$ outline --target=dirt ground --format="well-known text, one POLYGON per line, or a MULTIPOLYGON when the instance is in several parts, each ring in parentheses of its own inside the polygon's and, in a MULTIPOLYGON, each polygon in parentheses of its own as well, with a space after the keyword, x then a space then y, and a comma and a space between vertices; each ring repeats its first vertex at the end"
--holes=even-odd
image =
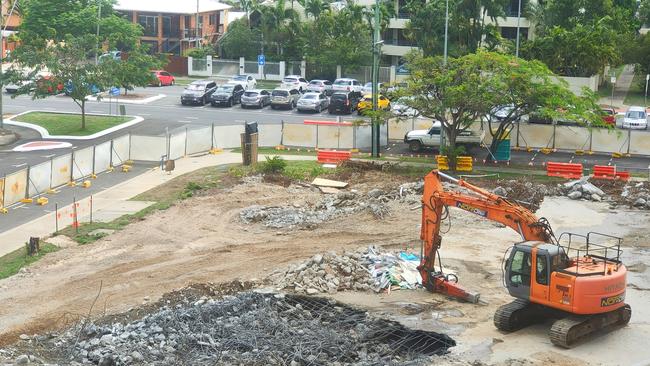
MULTIPOLYGON (((20 334, 42 333, 69 324, 90 313, 94 317, 122 312, 158 300, 166 293, 194 283, 260 279, 273 270, 326 251, 340 251, 375 245, 395 250, 408 249, 419 253, 420 212, 409 203, 391 202, 391 214, 382 221, 367 213, 338 218, 307 230, 268 229, 258 224, 244 225, 239 218, 240 209, 253 205, 301 205, 319 200, 321 194, 312 188, 296 186, 285 187, 266 183, 247 183, 186 200, 165 211, 161 211, 91 245, 67 247, 46 257, 23 273, 0 282, 0 344, 14 343, 20 334)), ((650 215, 636 211, 610 211, 607 204, 573 201, 561 197, 545 199, 537 215, 549 218, 557 232, 568 230, 584 233, 591 230, 607 232, 629 239, 624 257, 631 269, 627 299, 633 309, 632 321, 627 327, 571 350, 562 350, 552 346, 547 336, 549 324, 536 326, 511 334, 503 334, 494 329, 491 319, 496 307, 511 300, 501 283, 501 265, 505 249, 521 238, 509 229, 459 210, 452 210, 451 230, 444 236, 441 252, 444 266, 457 274, 468 289, 479 292, 488 305, 463 304, 423 291, 396 291, 389 294, 346 292, 332 295, 337 299, 395 319, 410 327, 447 333, 459 342, 450 355, 458 361, 508 365, 644 365, 650 363, 650 353, 646 343, 650 336, 650 318, 647 263, 650 258, 650 215)), ((371 188, 394 187, 405 180, 374 171, 355 181, 351 188, 366 191, 371 188)))

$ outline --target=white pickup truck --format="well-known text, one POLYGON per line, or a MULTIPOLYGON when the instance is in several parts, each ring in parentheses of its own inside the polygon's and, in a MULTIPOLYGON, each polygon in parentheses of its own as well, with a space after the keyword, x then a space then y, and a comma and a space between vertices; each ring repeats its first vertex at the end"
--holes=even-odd
MULTIPOLYGON (((404 142, 409 145, 409 150, 416 153, 425 147, 439 147, 440 141, 441 126, 440 122, 434 122, 433 126, 427 130, 417 130, 409 131, 404 137, 404 142)), ((460 134, 456 139, 456 145, 478 145, 482 140, 483 136, 473 131, 467 130, 460 134)))

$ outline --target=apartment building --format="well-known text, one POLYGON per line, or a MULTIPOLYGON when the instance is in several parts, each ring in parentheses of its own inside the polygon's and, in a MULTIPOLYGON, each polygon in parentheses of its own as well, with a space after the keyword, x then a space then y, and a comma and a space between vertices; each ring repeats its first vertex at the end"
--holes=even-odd
POLYGON ((149 44, 152 53, 166 53, 181 55, 187 50, 200 45, 214 44, 220 36, 226 33, 228 21, 228 12, 231 6, 212 0, 118 0, 114 8, 134 23, 140 24, 144 28, 144 33, 141 39, 142 44, 149 44))
POLYGON ((12 13, 12 7, 9 1, 2 1, 2 17, 3 15, 2 23, 3 27, 2 34, 2 49, 4 53, 2 56, 3 58, 7 56, 10 52, 14 50, 17 45, 16 42, 13 42, 11 37, 15 32, 21 23, 21 19, 20 15, 14 8, 12 13))

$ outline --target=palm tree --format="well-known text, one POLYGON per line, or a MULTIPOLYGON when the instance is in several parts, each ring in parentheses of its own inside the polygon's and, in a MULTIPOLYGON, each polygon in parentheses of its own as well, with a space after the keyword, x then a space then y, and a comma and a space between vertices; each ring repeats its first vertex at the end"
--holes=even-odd
POLYGON ((306 0, 306 4, 304 6, 306 15, 311 15, 315 18, 317 18, 324 12, 329 11, 330 8, 328 3, 321 0, 306 0))

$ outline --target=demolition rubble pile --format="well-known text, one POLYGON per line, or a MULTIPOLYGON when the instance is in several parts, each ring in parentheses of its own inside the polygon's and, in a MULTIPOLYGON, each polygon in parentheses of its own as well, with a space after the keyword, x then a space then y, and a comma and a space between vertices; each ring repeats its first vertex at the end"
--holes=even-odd
POLYGON ((314 204, 297 204, 282 206, 267 206, 255 205, 244 208, 240 213, 240 219, 246 223, 260 223, 270 228, 308 228, 335 218, 365 211, 371 213, 376 217, 380 219, 390 214, 389 202, 398 201, 416 204, 420 202, 423 184, 422 182, 401 184, 396 190, 386 192, 380 189, 373 189, 364 193, 354 190, 341 190, 334 194, 327 194, 314 204))
POLYGON ((650 210, 650 182, 630 182, 624 186, 622 192, 620 196, 622 199, 622 203, 641 209, 645 209, 650 210))
POLYGON ((584 177, 578 180, 574 180, 563 184, 558 184, 558 188, 560 188, 563 194, 571 199, 575 200, 582 199, 600 202, 601 201, 606 198, 606 193, 602 190, 590 182, 589 181, 589 177, 584 177))
POLYGON ((20 352, 3 352, 20 365, 37 355, 51 363, 70 365, 227 365, 386 365, 394 364, 407 365, 432 364, 434 355, 446 354, 448 348, 455 346, 455 341, 446 335, 410 329, 392 321, 371 317, 365 312, 328 299, 291 295, 245 292, 221 299, 203 298, 197 301, 162 307, 155 312, 126 324, 114 323, 107 325, 86 324, 78 326, 58 336, 26 338, 20 345, 20 352))
POLYGON ((543 184, 538 184, 530 181, 514 180, 497 180, 497 186, 492 192, 510 200, 521 204, 528 208, 534 212, 538 210, 546 195, 556 195, 556 190, 543 184))
POLYGON ((419 263, 419 256, 402 252, 397 255, 386 252, 381 252, 378 248, 370 247, 363 251, 347 252, 339 256, 334 252, 328 252, 322 255, 318 254, 306 261, 297 265, 290 266, 287 270, 273 272, 267 280, 279 290, 288 290, 300 294, 312 295, 322 293, 334 293, 347 290, 366 291, 372 290, 377 292, 391 288, 396 289, 412 289, 421 285, 421 278, 416 268, 419 263))

